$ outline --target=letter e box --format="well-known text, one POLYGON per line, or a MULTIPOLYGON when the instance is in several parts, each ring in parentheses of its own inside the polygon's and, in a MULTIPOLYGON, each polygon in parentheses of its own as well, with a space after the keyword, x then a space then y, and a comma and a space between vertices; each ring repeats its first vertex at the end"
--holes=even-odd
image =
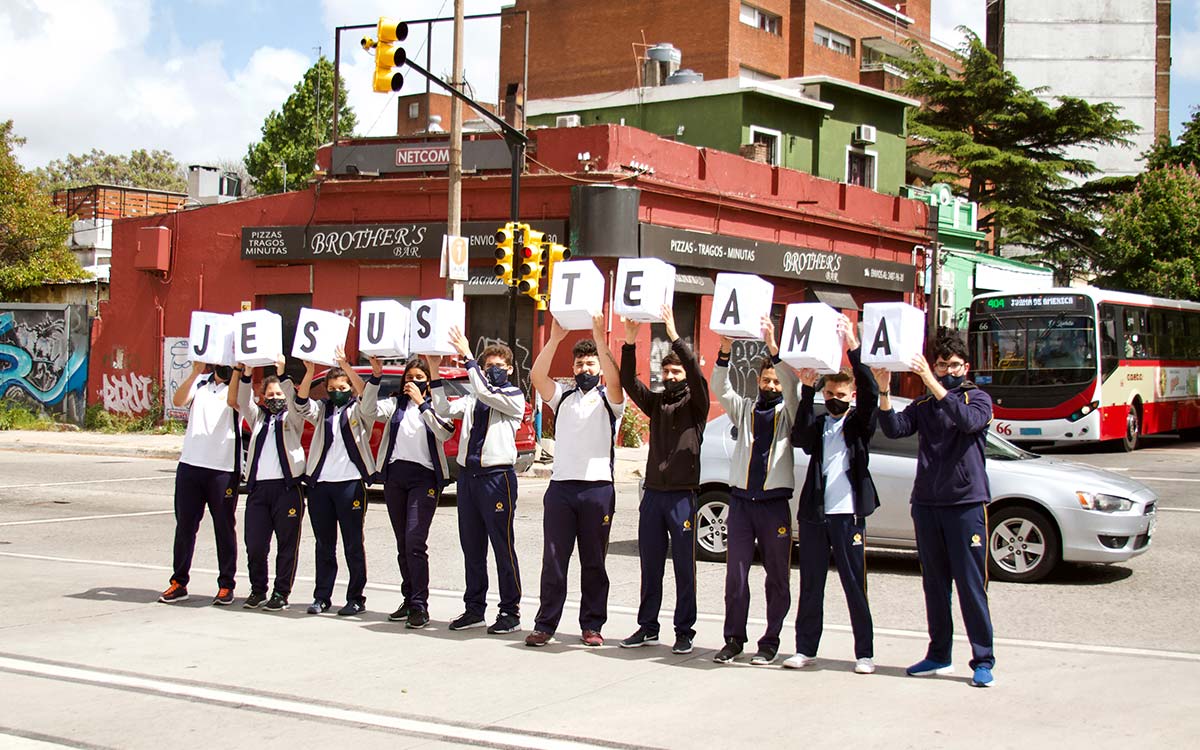
POLYGON ((194 311, 191 315, 189 335, 189 359, 194 362, 202 362, 217 365, 234 365, 234 321, 232 315, 194 311))
POLYGON ((675 267, 656 258, 621 258, 618 263, 616 287, 614 301, 614 312, 624 318, 641 322, 662 322, 661 306, 673 304, 675 281, 675 267))
POLYGON ((335 348, 345 344, 349 328, 349 319, 331 312, 310 308, 301 308, 298 316, 296 332, 292 350, 292 357, 329 366, 335 365, 335 348))
POLYGON ((449 332, 452 327, 458 327, 461 331, 465 326, 465 303, 442 298, 414 301, 411 306, 410 329, 410 347, 413 354, 454 355, 457 351, 450 342, 449 332))
POLYGON ((360 304, 358 349, 362 355, 394 358, 407 357, 409 353, 410 317, 409 309, 396 300, 367 300, 360 304))
POLYGON ((549 310, 561 327, 566 330, 591 330, 593 317, 603 311, 605 285, 604 276, 590 260, 555 262, 551 286, 549 310))
POLYGON ((825 303, 795 303, 787 306, 783 328, 780 334, 780 359, 796 368, 812 368, 821 373, 832 373, 840 370, 843 354, 842 340, 837 331, 837 324, 841 313, 825 303))
POLYGON ((259 309, 240 312, 233 315, 235 353, 237 362, 246 364, 252 367, 262 367, 276 365, 278 356, 283 353, 282 336, 282 321, 281 316, 268 310, 259 309))
POLYGON ((762 317, 770 316, 774 286, 756 275, 733 273, 718 273, 716 278, 709 327, 714 333, 732 338, 762 340, 762 317))
POLYGON ((923 351, 925 331, 925 315, 923 311, 909 304, 900 302, 885 302, 881 303, 868 303, 863 306, 862 362, 872 367, 902 372, 909 371, 912 358, 923 351))

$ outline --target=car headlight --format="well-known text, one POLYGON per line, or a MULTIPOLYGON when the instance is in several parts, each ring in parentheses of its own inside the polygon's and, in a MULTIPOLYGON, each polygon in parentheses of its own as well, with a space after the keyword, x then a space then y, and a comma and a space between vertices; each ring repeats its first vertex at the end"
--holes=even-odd
POLYGON ((1133 506, 1133 501, 1127 498, 1100 493, 1077 491, 1076 495, 1081 506, 1085 509, 1111 513, 1131 510, 1133 506))

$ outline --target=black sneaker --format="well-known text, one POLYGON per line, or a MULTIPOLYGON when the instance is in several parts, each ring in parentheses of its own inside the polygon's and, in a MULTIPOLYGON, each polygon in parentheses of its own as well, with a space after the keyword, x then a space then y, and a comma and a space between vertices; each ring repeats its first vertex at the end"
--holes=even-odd
POLYGON ((758 666, 763 666, 773 663, 777 656, 777 649, 766 647, 760 647, 755 655, 751 659, 750 664, 758 666))
POLYGON ((409 604, 405 602, 395 611, 388 616, 388 620, 394 622, 407 620, 412 610, 409 604))
POLYGON ((485 626, 484 616, 470 613, 464 613, 450 623, 448 627, 450 631, 458 631, 485 626))
POLYGON ((430 619, 428 613, 420 609, 412 609, 407 617, 406 628, 413 629, 420 629, 425 628, 428 624, 430 619))
POLYGON ((734 661, 735 657, 741 654, 743 650, 742 643, 735 638, 727 638, 725 646, 714 656, 713 661, 717 663, 730 663, 734 661))
POLYGON ((246 599, 243 604, 243 608, 250 609, 256 609, 263 605, 266 600, 265 595, 253 591, 246 599))
POLYGON ((217 594, 212 603, 213 605, 228 606, 233 604, 234 598, 233 589, 229 588, 219 588, 218 594, 217 594))
POLYGON ((276 592, 273 592, 270 598, 263 607, 264 610, 271 611, 280 611, 288 608, 288 598, 276 592))
POLYGON ((659 633, 649 631, 645 628, 639 628, 635 633, 621 641, 619 644, 621 648, 636 648, 648 645, 657 644, 659 640, 659 633))
POLYGON ((329 601, 317 599, 306 610, 308 614, 320 614, 328 611, 331 607, 331 603, 329 601))
POLYGON ((680 634, 682 635, 677 635, 674 645, 672 647, 672 653, 677 654, 687 654, 692 652, 693 648, 693 640, 691 636, 680 634))
POLYGON ((349 601, 335 613, 339 616, 353 616, 365 612, 365 602, 361 601, 349 601))
POLYGON ((487 628, 487 634, 509 634, 520 630, 520 621, 517 615, 506 613, 501 613, 493 624, 487 628))

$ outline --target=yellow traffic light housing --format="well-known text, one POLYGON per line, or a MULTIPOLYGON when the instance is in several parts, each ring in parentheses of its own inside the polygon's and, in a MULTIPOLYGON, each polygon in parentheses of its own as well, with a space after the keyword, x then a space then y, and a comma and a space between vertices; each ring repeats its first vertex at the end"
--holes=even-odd
POLYGON ((543 242, 543 257, 545 265, 544 273, 549 278, 547 290, 548 296, 552 289, 552 284, 554 272, 554 265, 559 262, 567 260, 571 257, 571 253, 568 248, 560 244, 552 242, 543 242))
POLYGON ((528 224, 523 224, 524 236, 519 253, 520 266, 518 270, 519 276, 519 291, 538 302, 539 309, 544 309, 544 301, 540 295, 540 282, 545 270, 545 262, 543 250, 543 233, 531 229, 528 224))
POLYGON ((373 91, 380 93, 388 93, 398 91, 403 87, 403 74, 395 69, 403 66, 407 59, 405 51, 398 43, 404 41, 408 35, 408 25, 404 22, 399 22, 386 18, 380 18, 377 25, 377 41, 366 37, 362 41, 363 48, 369 51, 373 49, 375 56, 375 70, 373 78, 373 91))
POLYGON ((499 229, 495 236, 496 242, 494 274, 507 286, 512 286, 514 278, 513 272, 514 268, 514 242, 518 240, 516 236, 519 231, 516 224, 509 222, 499 229))

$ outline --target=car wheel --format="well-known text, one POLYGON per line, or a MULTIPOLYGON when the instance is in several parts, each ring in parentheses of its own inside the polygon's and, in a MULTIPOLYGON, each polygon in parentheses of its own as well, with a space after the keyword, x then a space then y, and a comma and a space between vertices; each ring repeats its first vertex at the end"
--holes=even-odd
POLYGON ((729 493, 722 489, 709 489, 700 494, 698 503, 696 536, 697 558, 714 562, 724 562, 726 558, 727 544, 727 523, 729 508, 729 493))
POLYGON ((1001 509, 989 515, 989 549, 988 564, 990 577, 1000 581, 1029 583, 1042 580, 1056 567, 1061 557, 1061 550, 1058 531, 1051 520, 1042 512, 1027 507, 1015 506, 1001 509))
POLYGON ((1140 432, 1140 426, 1141 408, 1140 403, 1136 402, 1129 407, 1126 423, 1125 432, 1120 445, 1125 452, 1132 452, 1138 447, 1140 432))

